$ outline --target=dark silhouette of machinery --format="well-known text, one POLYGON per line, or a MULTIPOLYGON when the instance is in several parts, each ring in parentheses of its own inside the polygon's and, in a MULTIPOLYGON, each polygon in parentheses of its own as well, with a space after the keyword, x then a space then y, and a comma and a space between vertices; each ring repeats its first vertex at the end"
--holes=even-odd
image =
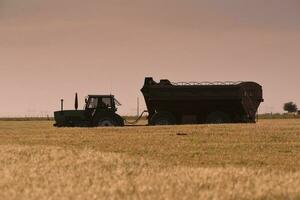
POLYGON ((162 80, 158 83, 154 81, 151 77, 145 78, 144 87, 141 90, 144 96, 149 115, 148 116, 148 121, 149 125, 161 125, 184 124, 213 123, 254 123, 256 120, 256 116, 257 110, 261 102, 263 102, 262 91, 262 87, 258 84, 254 82, 208 82, 172 83, 168 80, 162 80))
POLYGON ((75 110, 63 110, 63 101, 62 99, 61 111, 54 112, 54 116, 56 123, 53 125, 59 127, 72 126, 80 126, 84 127, 101 126, 124 126, 124 122, 123 118, 116 114, 117 109, 116 106, 122 105, 115 99, 113 95, 89 95, 85 100, 85 105, 83 110, 77 110, 78 102, 76 93, 75 104, 75 110))
MULTIPOLYGON (((262 91, 262 87, 258 84, 254 82, 189 82, 173 83, 168 80, 164 79, 157 83, 150 77, 146 77, 142 91, 148 111, 148 125, 155 125, 193 124, 206 123, 255 123, 257 110, 261 102, 263 102, 262 91)), ((122 105, 111 95, 89 95, 85 100, 86 104, 83 110, 77 110, 78 106, 77 93, 75 99, 75 110, 63 110, 63 100, 61 100, 61 110, 54 112, 54 117, 56 122, 54 125, 58 127, 67 126, 124 126, 124 119, 116 113, 117 109, 116 106, 122 105)), ((134 123, 139 120, 145 111, 142 114, 134 123)))

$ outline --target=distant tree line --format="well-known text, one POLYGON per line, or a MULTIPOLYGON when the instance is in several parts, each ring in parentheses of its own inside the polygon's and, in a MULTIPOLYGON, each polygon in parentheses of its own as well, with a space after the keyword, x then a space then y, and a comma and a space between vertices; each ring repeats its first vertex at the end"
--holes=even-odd
POLYGON ((295 113, 299 110, 298 109, 297 105, 293 102, 288 102, 284 104, 283 107, 284 111, 287 111, 289 113, 295 113))

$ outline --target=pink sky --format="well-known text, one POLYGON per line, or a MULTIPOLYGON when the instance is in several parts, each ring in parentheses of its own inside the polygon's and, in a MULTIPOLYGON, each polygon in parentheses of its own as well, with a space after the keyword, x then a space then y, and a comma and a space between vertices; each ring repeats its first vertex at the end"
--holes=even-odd
POLYGON ((65 98, 65 107, 72 109, 74 102, 74 93, 78 92, 82 101, 86 94, 96 94, 113 93, 123 104, 119 110, 121 114, 135 114, 137 96, 143 101, 140 91, 145 76, 152 76, 156 79, 166 78, 175 81, 255 80, 263 86, 265 102, 260 106, 260 112, 282 112, 282 104, 287 101, 294 101, 300 105, 300 0, 228 0, 224 1, 214 0, 147 0, 105 0, 43 0, 0 0, 0 89, 1 93, 0 106, 0 116, 16 116, 50 114, 59 108, 60 99, 65 98))

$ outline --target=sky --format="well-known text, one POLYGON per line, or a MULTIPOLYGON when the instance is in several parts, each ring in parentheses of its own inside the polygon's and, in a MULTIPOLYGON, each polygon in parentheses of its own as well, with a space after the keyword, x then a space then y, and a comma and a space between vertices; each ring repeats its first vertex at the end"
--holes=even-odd
POLYGON ((89 94, 114 94, 123 105, 119 108, 119 114, 135 114, 137 97, 139 97, 142 109, 145 109, 143 97, 140 91, 145 77, 151 76, 156 80, 167 78, 174 82, 185 81, 256 81, 263 86, 265 102, 259 107, 259 112, 282 112, 283 103, 290 101, 300 104, 300 0, 225 0, 105 0, 0 0, 0 117, 33 116, 53 115, 53 111, 60 109, 60 99, 64 99, 66 109, 73 109, 75 92, 78 92, 81 108, 85 96, 89 94))

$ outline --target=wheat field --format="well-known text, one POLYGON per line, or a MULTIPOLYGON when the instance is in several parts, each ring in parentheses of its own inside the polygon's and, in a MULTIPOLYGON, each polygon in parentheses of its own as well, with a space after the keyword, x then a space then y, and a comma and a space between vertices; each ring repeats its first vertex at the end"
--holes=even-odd
POLYGON ((0 122, 0 199, 150 199, 300 199, 300 119, 287 119, 285 120, 262 120, 255 124, 201 125, 154 127, 141 126, 117 128, 52 128, 52 122, 39 121, 33 122, 0 122))

